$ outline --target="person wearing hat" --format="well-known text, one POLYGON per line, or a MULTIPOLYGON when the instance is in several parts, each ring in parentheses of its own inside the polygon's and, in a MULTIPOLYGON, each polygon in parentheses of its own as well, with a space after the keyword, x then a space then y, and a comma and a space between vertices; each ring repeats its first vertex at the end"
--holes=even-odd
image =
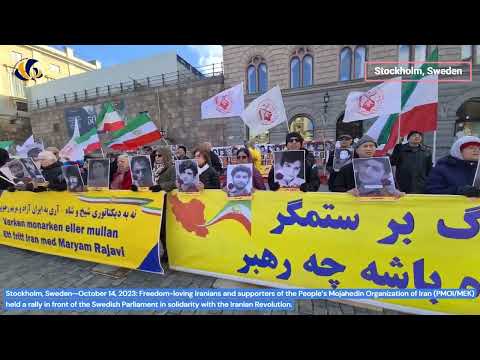
POLYGON ((472 186, 474 180, 478 162, 480 155, 480 138, 473 136, 464 136, 456 141, 452 146, 449 155, 438 160, 435 167, 432 168, 426 182, 426 193, 431 194, 439 194, 462 195, 469 197, 480 197, 480 190, 472 186))
MULTIPOLYGON (((335 149, 334 149, 329 152, 328 159, 326 166, 327 171, 329 172, 329 176, 328 185, 329 191, 333 192, 333 187, 336 175, 338 174, 338 171, 335 171, 333 167, 333 163, 335 151, 335 149)), ((339 136, 338 140, 340 143, 340 148, 343 149, 349 149, 352 147, 353 139, 349 134, 344 134, 340 136, 339 136)))
POLYGON ((48 147, 44 150, 47 151, 49 151, 53 153, 56 156, 57 160, 60 160, 60 158, 59 154, 60 150, 56 147, 48 147))
MULTIPOLYGON (((315 164, 315 160, 314 155, 304 148, 303 145, 304 140, 302 136, 297 132, 289 132, 286 137, 286 144, 287 150, 303 150, 305 153, 305 178, 306 182, 300 186, 300 190, 306 192, 317 192, 320 186, 320 181, 312 169, 315 164)), ((274 179, 274 167, 272 166, 268 175, 269 190, 276 191, 280 188, 280 184, 274 179)))
MULTIPOLYGON (((346 192, 351 194, 355 196, 359 196, 359 191, 356 187, 354 175, 353 161, 342 167, 336 176, 333 188, 333 192, 346 192)), ((365 134, 354 146, 354 158, 363 158, 361 159, 373 158, 376 151, 377 145, 376 141, 371 137, 365 134)), ((400 191, 396 190, 393 194, 396 198, 404 195, 406 193, 400 191)))
POLYGON ((416 131, 412 131, 407 136, 408 144, 398 144, 396 145, 390 158, 391 165, 396 166, 395 177, 399 190, 406 193, 421 194, 425 193, 425 183, 432 166, 432 153, 422 144, 423 140, 423 133, 416 131))

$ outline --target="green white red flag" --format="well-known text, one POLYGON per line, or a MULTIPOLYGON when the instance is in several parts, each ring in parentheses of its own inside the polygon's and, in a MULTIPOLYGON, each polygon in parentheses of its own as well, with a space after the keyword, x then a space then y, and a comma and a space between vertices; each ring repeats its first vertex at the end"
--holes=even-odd
POLYGON ((108 102, 103 105, 102 109, 97 118, 97 122, 96 123, 98 131, 103 132, 111 132, 116 131, 122 129, 125 125, 124 120, 120 114, 115 109, 112 103, 108 102))
POLYGON ((135 150, 142 146, 146 145, 161 139, 162 135, 155 124, 147 114, 140 114, 135 118, 128 122, 126 126, 120 130, 113 133, 112 136, 112 140, 105 145, 115 150, 122 151, 135 150))
MULTIPOLYGON (((382 156, 394 148, 397 142, 399 137, 407 136, 412 130, 423 132, 435 131, 437 127, 438 91, 438 76, 436 75, 415 75, 411 78, 416 81, 402 83, 401 104, 401 110, 400 114, 396 113, 379 116, 369 129, 366 134, 377 140, 378 147, 376 155, 382 156)), ((436 68, 438 64, 428 64, 429 61, 434 62, 438 62, 438 48, 435 48, 427 60, 421 67, 424 74, 426 74, 426 68, 431 67, 436 68)))

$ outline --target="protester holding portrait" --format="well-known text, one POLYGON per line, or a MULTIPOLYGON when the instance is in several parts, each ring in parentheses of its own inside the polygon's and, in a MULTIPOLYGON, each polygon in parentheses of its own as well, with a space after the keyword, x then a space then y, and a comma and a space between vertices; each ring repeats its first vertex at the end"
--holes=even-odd
MULTIPOLYGON (((334 168, 335 151, 338 149, 333 148, 329 153, 326 168, 329 173, 329 177, 328 184, 329 191, 334 191, 333 189, 336 176, 340 170, 346 163, 338 167, 336 165, 334 168)), ((348 134, 344 134, 339 136, 338 140, 340 143, 340 149, 351 149, 353 141, 352 137, 348 134)))
POLYGON ((196 161, 198 165, 199 176, 200 182, 199 186, 200 190, 207 189, 220 189, 220 184, 219 175, 216 171, 211 165, 210 152, 204 148, 200 147, 194 151, 194 156, 196 161))
POLYGON ((155 192, 163 190, 167 192, 171 191, 176 188, 176 177, 175 168, 172 163, 171 150, 167 147, 161 147, 154 151, 153 173, 154 181, 155 185, 150 189, 155 192))
MULTIPOLYGON (((306 192, 315 192, 319 190, 320 184, 320 180, 312 170, 315 163, 315 159, 313 155, 307 150, 303 148, 303 143, 304 139, 299 133, 295 132, 287 133, 286 140, 286 146, 287 150, 303 150, 305 153, 305 182, 300 186, 300 190, 306 192)), ((274 167, 272 167, 268 175, 269 190, 276 191, 280 188, 280 184, 274 178, 274 167)))
MULTIPOLYGON (((356 187, 353 163, 351 162, 341 168, 336 177, 333 188, 333 192, 346 192, 358 197, 360 193, 356 187)), ((354 146, 355 153, 354 155, 354 159, 366 159, 373 158, 377 147, 376 141, 368 135, 364 135, 354 146)), ((382 195, 392 195, 398 197, 405 195, 396 189, 382 195)), ((365 179, 369 177, 371 176, 365 176, 365 179)))
POLYGON ((47 151, 43 151, 38 154, 38 159, 40 163, 42 175, 48 183, 48 189, 59 191, 63 191, 67 190, 67 185, 64 177, 62 171, 62 164, 57 158, 53 152, 47 151))
POLYGON ((462 195, 469 197, 480 197, 480 190, 474 187, 473 183, 480 154, 480 138, 473 136, 464 136, 456 141, 452 146, 449 155, 438 160, 435 166, 431 170, 426 183, 426 193, 431 194, 439 194, 462 195))
POLYGON ((240 148, 237 152, 237 157, 236 155, 237 164, 247 164, 252 163, 253 165, 252 172, 252 176, 253 188, 257 190, 266 190, 266 187, 263 178, 258 169, 253 159, 252 160, 252 155, 248 148, 240 148))
POLYGON ((120 154, 117 159, 117 170, 113 173, 112 180, 110 183, 110 188, 116 190, 131 190, 132 184, 132 180, 129 163, 129 159, 127 154, 120 154))

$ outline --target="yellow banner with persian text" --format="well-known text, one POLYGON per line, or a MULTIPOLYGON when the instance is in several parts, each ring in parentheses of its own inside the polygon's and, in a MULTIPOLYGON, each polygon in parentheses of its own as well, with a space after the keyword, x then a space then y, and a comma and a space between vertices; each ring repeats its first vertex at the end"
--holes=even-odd
MULTIPOLYGON (((211 190, 195 195, 173 192, 167 196, 167 245, 170 265, 174 269, 210 275, 273 287, 317 288, 326 289, 473 289, 480 290, 480 224, 480 201, 458 196, 409 195, 398 200, 382 201, 356 199, 351 195, 334 193, 270 192, 255 191, 251 201, 230 201, 224 192, 211 190)), ((423 313, 480 314, 480 301, 478 297, 474 299, 377 299, 357 301, 407 312, 423 313)))

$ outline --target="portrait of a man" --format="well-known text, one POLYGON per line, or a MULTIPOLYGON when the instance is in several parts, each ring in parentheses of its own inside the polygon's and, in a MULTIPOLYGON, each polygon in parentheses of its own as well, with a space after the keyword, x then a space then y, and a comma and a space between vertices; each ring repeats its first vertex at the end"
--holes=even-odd
POLYGON ((199 192, 197 185, 199 182, 198 167, 197 163, 193 160, 178 160, 175 162, 176 170, 176 174, 178 186, 178 190, 181 192, 199 192))
POLYGON ((242 164, 238 165, 228 165, 227 170, 227 192, 229 197, 251 196, 252 192, 252 173, 253 171, 252 164, 242 164))
POLYGON ((153 186, 153 179, 150 156, 145 155, 137 155, 139 156, 134 156, 130 158, 130 166, 132 177, 132 183, 138 187, 149 187, 153 186))
POLYGON ((62 167, 62 171, 67 184, 67 188, 69 192, 83 192, 84 190, 84 186, 79 167, 76 165, 68 165, 62 167))
POLYGON ((351 161, 353 157, 353 149, 349 148, 336 148, 334 152, 333 167, 334 170, 338 172, 344 166, 351 162, 351 161))
POLYGON ((275 181, 279 183, 280 187, 293 188, 299 188, 305 181, 305 152, 302 150, 294 150, 290 151, 274 152, 274 175, 275 181))
POLYGON ((109 181, 110 163, 110 159, 88 159, 88 165, 87 186, 93 188, 109 188, 109 181))
POLYGON ((25 169, 28 174, 28 176, 32 178, 32 180, 39 182, 45 182, 45 180, 42 174, 38 168, 36 166, 32 158, 21 158, 20 161, 23 165, 25 169))
POLYGON ((388 157, 378 157, 374 158, 367 158, 353 159, 353 163, 355 183, 360 196, 393 196, 397 191, 395 185, 393 174, 390 162, 388 157))

